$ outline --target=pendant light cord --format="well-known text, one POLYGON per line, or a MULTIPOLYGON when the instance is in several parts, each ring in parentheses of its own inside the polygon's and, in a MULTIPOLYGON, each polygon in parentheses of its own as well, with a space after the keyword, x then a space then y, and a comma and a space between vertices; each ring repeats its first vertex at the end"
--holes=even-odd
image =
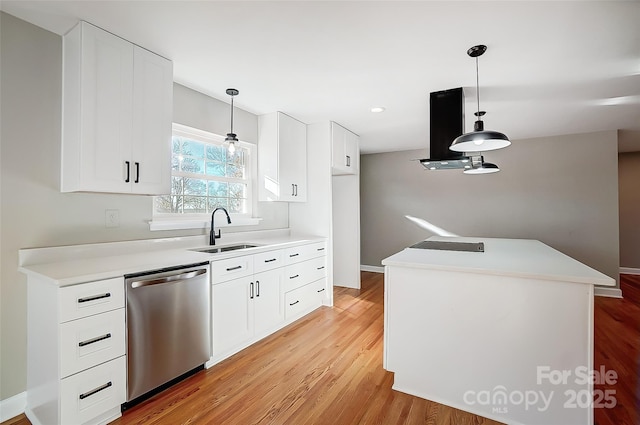
POLYGON ((233 101, 234 97, 232 94, 231 99, 231 133, 233 133, 233 116, 234 100, 233 101))
POLYGON ((478 56, 476 56, 476 74, 477 94, 477 110, 478 114, 477 119, 480 120, 481 120, 479 102, 480 93, 479 90, 479 80, 478 61, 478 56))

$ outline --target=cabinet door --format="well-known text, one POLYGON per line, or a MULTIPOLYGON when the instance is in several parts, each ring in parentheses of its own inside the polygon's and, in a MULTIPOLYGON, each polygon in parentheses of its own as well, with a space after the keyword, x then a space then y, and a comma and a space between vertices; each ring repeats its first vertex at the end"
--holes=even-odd
POLYGON ((134 53, 133 132, 132 170, 132 192, 144 194, 169 194, 171 190, 170 184, 171 174, 171 136, 173 80, 172 65, 171 61, 139 47, 135 46, 134 53))
POLYGON ((306 125, 282 113, 278 113, 279 157, 278 165, 279 169, 280 195, 280 201, 299 202, 306 202, 307 159, 306 136, 306 125))
POLYGON ((253 335, 254 314, 251 296, 254 296, 253 280, 251 276, 213 285, 212 297, 213 325, 213 349, 214 357, 222 355, 250 339, 253 335))
POLYGON ((345 162, 348 174, 357 174, 359 167, 359 137, 355 134, 350 131, 346 130, 344 140, 345 158, 345 162))
POLYGON ((332 154, 332 170, 334 174, 338 173, 342 173, 346 171, 346 163, 345 138, 346 130, 336 123, 331 122, 332 154))
POLYGON ((282 277, 282 269, 271 270, 254 275, 255 287, 255 297, 253 301, 255 313, 254 319, 256 335, 270 331, 284 321, 284 313, 281 287, 282 277))
MULTIPOLYGON (((89 24, 83 23, 81 27, 81 61, 79 93, 65 92, 65 96, 79 96, 78 117, 81 129, 77 146, 68 148, 77 150, 76 155, 80 155, 80 182, 76 190, 115 192, 131 192, 131 179, 127 180, 127 174, 131 174, 132 108, 133 72, 133 44, 89 24)), ((73 152, 66 152, 63 145, 63 155, 73 155, 73 152)))
POLYGON ((332 175, 358 174, 359 165, 359 137, 350 131, 335 123, 332 123, 332 175))

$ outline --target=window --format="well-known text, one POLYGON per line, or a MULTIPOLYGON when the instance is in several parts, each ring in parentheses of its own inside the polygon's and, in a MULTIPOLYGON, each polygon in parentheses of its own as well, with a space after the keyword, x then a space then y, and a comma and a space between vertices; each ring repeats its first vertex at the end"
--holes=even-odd
POLYGON ((221 136, 174 123, 172 142, 172 166, 171 195, 159 196, 154 199, 154 219, 192 219, 201 221, 210 217, 213 210, 218 207, 224 207, 234 217, 250 217, 252 202, 251 196, 252 160, 253 145, 245 143, 237 143, 236 152, 230 154, 221 136))

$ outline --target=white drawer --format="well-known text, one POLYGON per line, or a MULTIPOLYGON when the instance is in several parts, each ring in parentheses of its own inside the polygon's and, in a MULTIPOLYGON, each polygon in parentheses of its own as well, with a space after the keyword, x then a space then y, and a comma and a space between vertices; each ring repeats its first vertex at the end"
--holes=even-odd
POLYGON ((246 276, 253 274, 253 255, 249 255, 211 262, 212 282, 214 284, 246 276))
POLYGON ((254 254, 254 273, 257 273, 277 268, 283 266, 283 250, 275 250, 273 251, 264 252, 262 253, 254 254))
POLYGON ((292 264, 298 262, 305 261, 309 259, 325 255, 326 254, 325 241, 309 244, 296 246, 291 248, 286 249, 284 257, 285 264, 292 264))
POLYGON ((60 288, 58 300, 59 306, 59 322, 62 323, 84 317, 124 307, 125 303, 124 290, 124 277, 119 277, 105 280, 91 282, 70 286, 60 288))
POLYGON ((327 284, 327 280, 324 278, 321 279, 316 281, 311 284, 314 290, 319 302, 322 303, 329 298, 326 282, 327 284))
POLYGON ((112 311, 60 324, 60 377, 65 377, 121 356, 125 354, 125 308, 112 311))
POLYGON ((317 294, 317 287, 312 283, 288 292, 285 295, 285 319, 288 320, 294 318, 317 308, 322 304, 317 294))
POLYGON ((60 387, 60 424, 84 424, 114 409, 119 414, 120 405, 125 402, 126 392, 126 357, 123 356, 85 371, 61 380, 60 387))
POLYGON ((326 264, 325 266, 326 257, 322 256, 306 261, 286 266, 284 270, 284 288, 285 292, 298 288, 326 276, 326 264))

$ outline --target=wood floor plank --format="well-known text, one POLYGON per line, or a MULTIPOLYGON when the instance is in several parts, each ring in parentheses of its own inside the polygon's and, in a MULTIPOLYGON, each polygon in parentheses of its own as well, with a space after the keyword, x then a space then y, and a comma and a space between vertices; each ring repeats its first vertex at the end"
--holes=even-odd
MULTIPOLYGON (((393 374, 382 369, 383 335, 383 274, 362 272, 362 290, 334 288, 334 308, 323 307, 274 334, 207 370, 200 372, 125 412, 113 425, 215 424, 246 425, 254 424, 297 425, 491 425, 497 422, 403 393, 392 390, 393 374)), ((611 409, 595 409, 596 425, 639 425, 638 411, 640 407, 638 375, 640 363, 640 278, 623 275, 621 281, 625 300, 595 297, 595 366, 603 365, 619 374, 616 385, 596 385, 596 389, 616 390, 617 405, 611 409)), ((29 425, 29 421, 22 415, 2 424, 29 425)))

